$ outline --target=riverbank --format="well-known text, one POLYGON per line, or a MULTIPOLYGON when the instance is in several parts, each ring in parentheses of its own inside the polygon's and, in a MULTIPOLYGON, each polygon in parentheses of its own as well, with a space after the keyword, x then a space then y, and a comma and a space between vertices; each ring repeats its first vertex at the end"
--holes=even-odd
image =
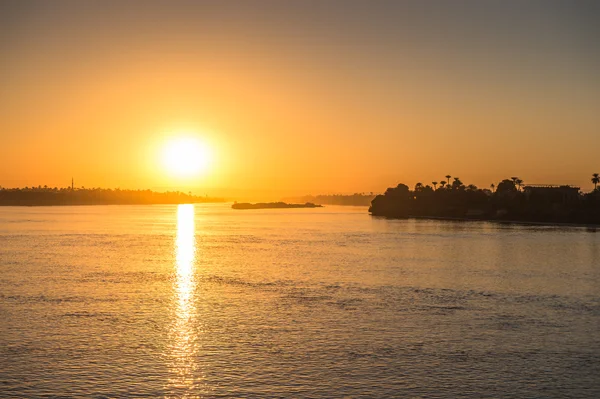
POLYGON ((506 220, 487 218, 472 218, 450 217, 428 216, 409 216, 405 218, 390 217, 378 215, 370 215, 377 218, 392 219, 410 219, 433 220, 447 221, 466 222, 490 222, 502 224, 508 224, 538 226, 542 226, 573 227, 596 228, 600 229, 600 224, 573 223, 563 222, 548 222, 530 221, 506 220))
POLYGON ((503 223, 515 223, 535 225, 546 225, 596 227, 600 226, 600 191, 596 190, 586 194, 580 192, 579 188, 565 185, 543 186, 534 185, 520 187, 517 178, 506 179, 497 184, 496 190, 479 189, 473 185, 466 186, 456 177, 454 182, 447 181, 443 187, 434 188, 417 184, 413 191, 403 184, 388 188, 385 193, 374 198, 369 209, 371 215, 398 218, 404 218, 418 215, 419 218, 442 220, 479 220, 503 223))

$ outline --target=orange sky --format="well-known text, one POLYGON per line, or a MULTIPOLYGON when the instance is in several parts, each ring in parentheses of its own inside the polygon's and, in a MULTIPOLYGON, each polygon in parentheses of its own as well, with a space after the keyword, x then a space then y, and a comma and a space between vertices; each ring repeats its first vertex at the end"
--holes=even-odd
POLYGON ((600 52, 598 45, 597 7, 589 3, 532 2, 479 5, 475 1, 456 4, 411 2, 282 2, 126 2, 56 2, 3 2, 0 8, 0 72, 0 185, 6 187, 34 185, 67 186, 74 175, 77 185, 130 188, 177 188, 216 195, 275 198, 296 194, 379 192, 394 184, 439 181, 446 173, 484 187, 505 177, 518 176, 530 183, 570 183, 591 189, 591 172, 600 172, 600 52), (173 178, 159 161, 164 141, 180 134, 197 135, 214 150, 212 168, 195 178, 173 178))

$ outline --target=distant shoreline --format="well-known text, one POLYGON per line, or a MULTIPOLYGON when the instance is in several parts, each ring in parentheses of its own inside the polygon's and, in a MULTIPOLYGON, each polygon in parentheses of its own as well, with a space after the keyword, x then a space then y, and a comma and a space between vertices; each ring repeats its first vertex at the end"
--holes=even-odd
POLYGON ((156 205, 202 203, 217 203, 226 202, 224 198, 192 195, 191 192, 185 193, 178 191, 156 192, 149 190, 131 190, 92 188, 76 188, 72 187, 54 188, 37 186, 39 187, 12 188, 14 189, 0 188, 0 206, 67 206, 96 205, 156 205))
POLYGON ((234 203, 231 207, 232 209, 241 210, 269 209, 290 209, 313 208, 320 208, 323 206, 311 203, 299 204, 290 204, 282 202, 273 202, 271 203, 254 203, 256 204, 248 203, 234 203))
POLYGON ((298 197, 291 197, 283 198, 281 201, 289 203, 312 203, 322 205, 354 206, 370 206, 372 201, 376 195, 372 193, 368 194, 364 193, 356 193, 352 195, 315 195, 317 196, 309 195, 298 197))

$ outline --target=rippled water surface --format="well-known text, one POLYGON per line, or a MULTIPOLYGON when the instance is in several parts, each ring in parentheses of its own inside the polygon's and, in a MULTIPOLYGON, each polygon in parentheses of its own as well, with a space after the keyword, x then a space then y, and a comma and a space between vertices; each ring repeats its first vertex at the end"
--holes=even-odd
POLYGON ((600 398, 600 233, 581 228, 532 227, 486 223, 380 219, 370 217, 364 208, 342 208, 233 211, 226 205, 128 206, 0 208, 0 397, 225 397, 411 397, 466 398, 497 397, 600 398))

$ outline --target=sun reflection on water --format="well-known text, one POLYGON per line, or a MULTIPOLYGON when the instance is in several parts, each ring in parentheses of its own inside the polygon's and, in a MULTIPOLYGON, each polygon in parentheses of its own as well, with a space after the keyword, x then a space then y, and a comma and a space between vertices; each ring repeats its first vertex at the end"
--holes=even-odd
POLYGON ((175 245, 175 262, 174 299, 173 303, 174 313, 170 334, 170 349, 169 366, 171 373, 169 381, 169 390, 172 394, 165 397, 197 397, 194 393, 196 387, 197 365, 195 359, 197 351, 197 338, 194 326, 196 319, 196 309, 194 303, 194 293, 196 285, 194 273, 194 266, 196 254, 194 209, 194 205, 179 205, 177 211, 177 231, 175 245))

